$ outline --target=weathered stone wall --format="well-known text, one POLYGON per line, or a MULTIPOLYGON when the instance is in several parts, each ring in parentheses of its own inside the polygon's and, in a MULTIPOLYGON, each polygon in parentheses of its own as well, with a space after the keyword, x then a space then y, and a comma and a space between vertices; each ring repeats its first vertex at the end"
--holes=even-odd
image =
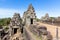
POLYGON ((26 25, 30 25, 31 23, 31 17, 33 20, 33 25, 34 23, 36 20, 35 21, 36 17, 36 14, 34 9, 32 5, 33 4, 30 4, 27 11, 25 13, 24 11, 23 20, 26 25))
POLYGON ((52 40, 53 38, 50 32, 46 30, 48 29, 44 26, 39 26, 38 28, 38 25, 30 25, 29 28, 31 32, 35 35, 39 36, 40 37, 41 35, 42 40, 52 40))

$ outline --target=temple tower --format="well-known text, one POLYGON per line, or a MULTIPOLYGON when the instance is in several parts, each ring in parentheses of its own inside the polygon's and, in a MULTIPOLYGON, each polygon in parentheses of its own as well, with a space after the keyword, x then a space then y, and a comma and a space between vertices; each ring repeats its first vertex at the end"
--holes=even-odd
POLYGON ((27 11, 24 12, 23 17, 23 23, 26 25, 34 24, 36 22, 35 18, 36 20, 36 14, 34 9, 32 5, 33 4, 30 4, 27 11))
POLYGON ((10 28, 10 36, 11 36, 19 32, 21 32, 21 27, 22 29, 21 25, 21 21, 20 14, 19 13, 15 13, 12 18, 11 20, 9 30, 10 28))

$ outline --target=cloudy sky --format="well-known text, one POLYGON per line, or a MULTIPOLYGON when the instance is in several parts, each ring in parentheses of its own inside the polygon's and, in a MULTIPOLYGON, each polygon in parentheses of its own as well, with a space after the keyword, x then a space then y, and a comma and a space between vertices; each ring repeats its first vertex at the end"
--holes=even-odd
POLYGON ((60 16, 60 0, 0 0, 0 18, 11 17, 12 17, 15 12, 20 13, 21 16, 23 16, 24 10, 25 12, 28 8, 29 4, 32 4, 35 10, 37 17, 40 18, 40 17, 45 15, 46 13, 50 14, 48 15, 51 16, 55 17, 60 16))

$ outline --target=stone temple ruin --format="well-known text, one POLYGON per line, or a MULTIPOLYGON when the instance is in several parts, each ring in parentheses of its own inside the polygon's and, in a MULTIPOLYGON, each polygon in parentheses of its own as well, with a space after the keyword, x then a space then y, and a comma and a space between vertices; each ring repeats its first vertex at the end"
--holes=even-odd
MULTIPOLYGON (((19 35, 21 34, 22 25, 21 22, 22 24, 21 20, 20 15, 15 13, 13 16, 13 17, 10 23, 9 29, 9 33, 12 38, 13 38, 12 36, 16 37, 14 36, 18 34, 19 35)), ((18 36, 15 38, 20 37, 21 36, 19 36, 18 36)), ((17 39, 21 40, 19 38, 17 39)), ((12 40, 14 39, 10 39, 12 40)))
POLYGON ((35 21, 36 17, 36 14, 34 9, 32 5, 33 4, 30 4, 27 11, 25 13, 24 11, 23 18, 23 23, 28 24, 26 25, 34 24, 36 20, 35 21))
MULTIPOLYGON (((32 25, 36 23, 36 14, 34 8, 33 8, 32 4, 29 5, 28 10, 24 12, 24 14, 23 14, 23 18, 21 18, 19 13, 15 13, 11 19, 10 24, 8 25, 9 29, 5 33, 4 28, 3 28, 0 26, 1 28, 0 28, 0 40, 24 40, 24 37, 23 37, 24 35, 23 35, 23 27, 27 25, 30 26, 30 29, 32 29, 33 28, 34 31, 34 28, 31 26, 30 25, 32 24, 32 25)), ((37 32, 36 34, 38 34, 39 30, 33 32, 37 32)), ((35 25, 35 29, 37 29, 35 25)), ((49 39, 49 40, 52 40, 52 39, 49 39)), ((39 29, 39 28, 38 28, 39 29)))
POLYGON ((20 19, 21 19, 19 14, 17 14, 15 13, 10 23, 10 27, 9 25, 11 31, 11 35, 12 35, 18 32, 19 30, 20 32, 21 24, 20 19), (13 32, 13 33, 12 34, 12 32, 13 32))

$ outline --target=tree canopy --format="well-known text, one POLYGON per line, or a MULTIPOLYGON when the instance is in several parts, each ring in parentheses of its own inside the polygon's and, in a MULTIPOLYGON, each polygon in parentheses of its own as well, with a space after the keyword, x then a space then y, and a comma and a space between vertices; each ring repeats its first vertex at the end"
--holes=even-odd
POLYGON ((7 26, 10 22, 11 18, 3 18, 1 19, 0 20, 0 25, 5 26, 7 26))

